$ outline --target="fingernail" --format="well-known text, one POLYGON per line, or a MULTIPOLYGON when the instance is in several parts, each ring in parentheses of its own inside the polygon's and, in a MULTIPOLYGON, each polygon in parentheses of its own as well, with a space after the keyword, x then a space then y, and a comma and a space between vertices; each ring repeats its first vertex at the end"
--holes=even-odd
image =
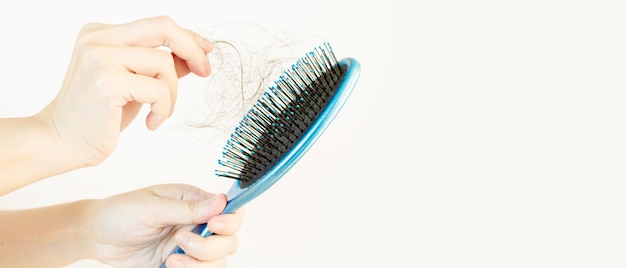
POLYGON ((222 232, 224 228, 224 223, 221 221, 216 220, 212 221, 209 227, 209 230, 214 233, 218 233, 222 232))
POLYGON ((213 216, 219 214, 221 211, 218 206, 218 202, 213 198, 211 199, 206 200, 202 201, 205 202, 205 208, 206 210, 204 212, 209 215, 213 216))
POLYGON ((208 60, 208 58, 205 62, 205 67, 206 73, 208 76, 211 72, 211 69, 210 64, 208 60))
POLYGON ((190 238, 188 234, 184 233, 179 233, 178 235, 177 233, 176 240, 177 244, 182 248, 187 248, 189 244, 190 238))
POLYGON ((163 122, 163 118, 159 115, 155 113, 150 113, 147 119, 147 125, 150 130, 154 130, 158 128, 163 122))
POLYGON ((210 51, 214 48, 212 47, 214 47, 212 42, 205 38, 202 38, 202 45, 205 50, 210 51))
POLYGON ((184 263, 180 260, 172 260, 174 261, 170 261, 170 262, 167 266, 167 268, 184 268, 184 263))

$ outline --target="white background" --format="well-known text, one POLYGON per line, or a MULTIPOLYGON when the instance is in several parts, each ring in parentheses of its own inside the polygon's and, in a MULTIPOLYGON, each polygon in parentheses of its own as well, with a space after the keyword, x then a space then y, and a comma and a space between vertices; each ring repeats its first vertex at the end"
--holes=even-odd
MULTIPOLYGON (((304 158, 274 187, 246 207, 246 220, 240 234, 240 248, 229 260, 229 267, 624 267, 626 246, 626 173, 623 165, 626 159, 626 76, 626 8, 618 1, 270 1, 39 1, 0 1, 0 117, 23 116, 37 112, 53 98, 61 84, 77 32, 87 22, 121 23, 149 16, 168 15, 184 27, 199 31, 223 23, 250 22, 276 33, 291 33, 302 40, 330 41, 338 57, 355 57, 363 67, 357 88, 336 120, 304 158)), ((14 209, 39 206, 85 198, 99 198, 153 184, 178 182, 194 184, 213 192, 225 190, 227 184, 212 175, 223 143, 207 130, 192 130, 182 127, 189 120, 198 92, 191 89, 204 81, 190 77, 181 82, 176 114, 158 132, 147 131, 140 119, 124 132, 117 150, 101 165, 56 176, 0 198, 0 209, 14 209)), ((93 261, 82 261, 70 267, 102 267, 93 261)))

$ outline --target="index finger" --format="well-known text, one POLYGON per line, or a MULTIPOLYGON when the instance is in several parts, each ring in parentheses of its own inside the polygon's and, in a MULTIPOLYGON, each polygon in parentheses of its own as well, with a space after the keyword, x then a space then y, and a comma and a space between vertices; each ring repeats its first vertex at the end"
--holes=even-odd
POLYGON ((120 25, 117 32, 117 36, 120 42, 125 44, 134 46, 153 47, 165 46, 172 50, 175 55, 186 62, 190 70, 198 75, 205 76, 209 75, 211 69, 205 54, 211 51, 213 47, 212 43, 191 30, 185 29, 176 24, 170 17, 163 16, 138 20, 120 25))
POLYGON ((149 188, 151 192, 160 197, 177 200, 199 201, 213 198, 217 194, 210 193, 192 185, 182 184, 165 184, 161 185, 156 185, 149 188))

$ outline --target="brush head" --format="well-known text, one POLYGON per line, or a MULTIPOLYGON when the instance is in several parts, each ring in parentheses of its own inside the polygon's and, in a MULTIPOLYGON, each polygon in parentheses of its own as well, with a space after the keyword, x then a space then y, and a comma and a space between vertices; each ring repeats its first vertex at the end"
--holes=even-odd
MULTIPOLYGON (((239 208, 264 192, 282 177, 299 160, 321 135, 338 113, 354 88, 360 72, 360 64, 354 58, 345 58, 338 62, 327 42, 299 60, 275 82, 275 86, 269 88, 241 120, 224 147, 223 156, 219 163, 227 170, 215 172, 218 176, 236 179, 227 194, 228 200, 222 214, 233 213, 239 208)), ((205 224, 199 224, 191 231, 205 237, 213 234, 205 224)), ((185 254, 181 247, 176 247, 171 254, 185 254)), ((166 267, 164 262, 161 267, 166 267)))
POLYGON ((245 188, 254 183, 273 167, 294 145, 314 123, 331 100, 344 79, 348 69, 347 65, 339 64, 329 44, 327 43, 322 46, 318 47, 297 61, 290 70, 284 72, 274 84, 259 99, 241 120, 224 147, 222 157, 218 163, 227 170, 217 170, 216 174, 221 177, 225 177, 239 180, 239 187, 245 188))

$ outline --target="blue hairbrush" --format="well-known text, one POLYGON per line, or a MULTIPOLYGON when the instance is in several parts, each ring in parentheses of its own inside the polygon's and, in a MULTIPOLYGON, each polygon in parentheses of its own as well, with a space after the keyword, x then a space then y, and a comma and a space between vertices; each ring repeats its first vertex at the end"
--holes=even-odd
MULTIPOLYGON (((322 134, 339 112, 350 95, 358 79, 361 65, 354 58, 345 58, 338 62, 329 44, 325 43, 301 58, 288 70, 260 97, 239 123, 225 145, 219 164, 226 170, 216 170, 217 176, 236 179, 227 194, 228 202, 222 214, 232 213, 264 192, 272 186, 290 170, 322 134)), ((205 223, 194 227, 193 232, 205 237, 213 234, 205 223)), ((170 254, 184 254, 182 248, 178 247, 170 254)))

